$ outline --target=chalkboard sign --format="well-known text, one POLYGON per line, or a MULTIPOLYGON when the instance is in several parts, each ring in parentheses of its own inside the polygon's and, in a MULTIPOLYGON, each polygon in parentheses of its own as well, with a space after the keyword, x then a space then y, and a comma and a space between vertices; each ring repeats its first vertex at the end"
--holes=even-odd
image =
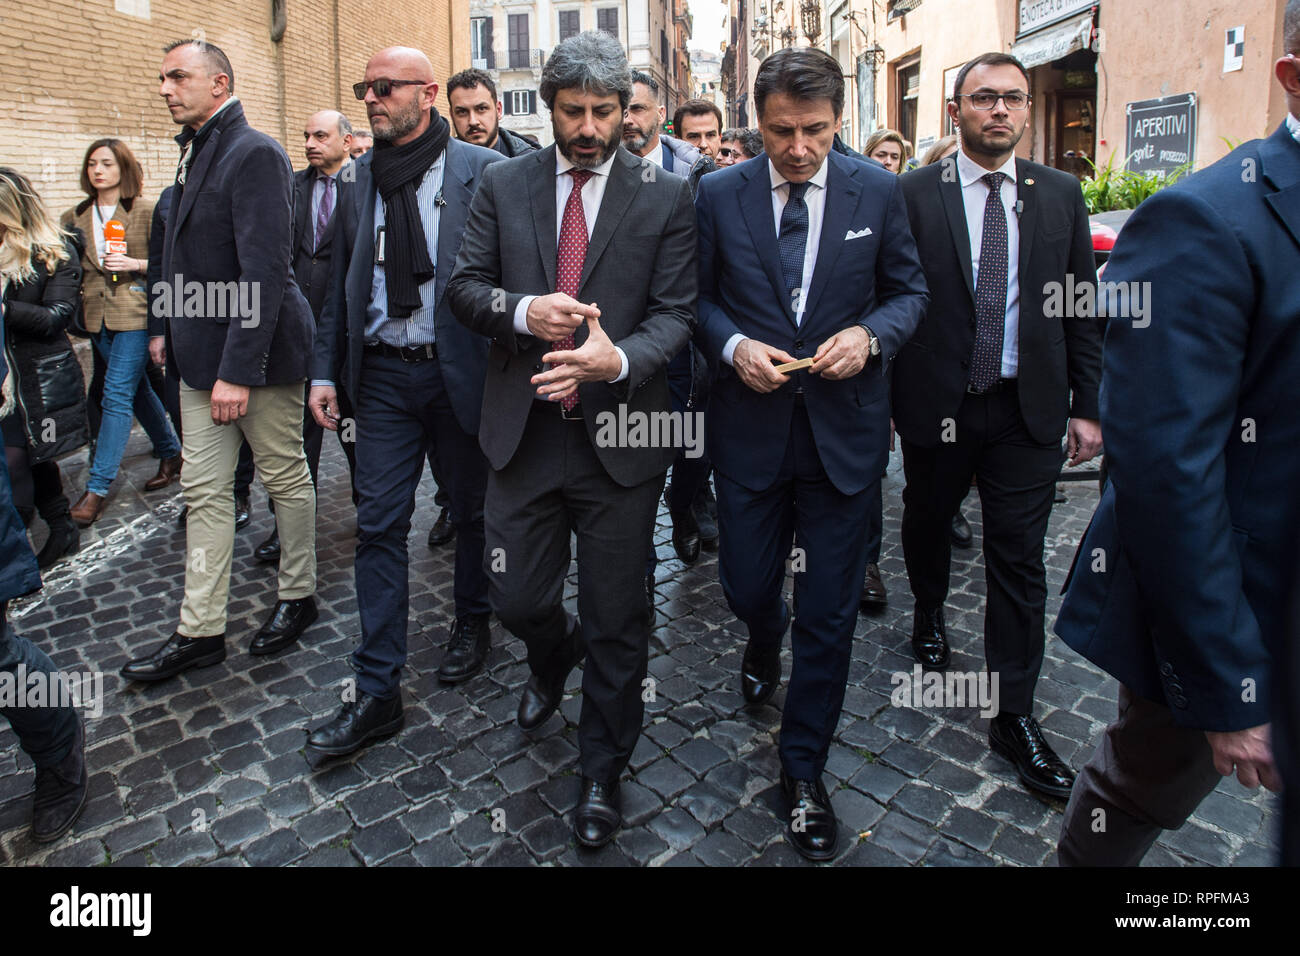
POLYGON ((1127 139, 1126 166, 1129 170, 1164 177, 1176 169, 1192 162, 1195 154, 1197 118, 1197 93, 1186 93, 1177 95, 1127 104, 1127 139))

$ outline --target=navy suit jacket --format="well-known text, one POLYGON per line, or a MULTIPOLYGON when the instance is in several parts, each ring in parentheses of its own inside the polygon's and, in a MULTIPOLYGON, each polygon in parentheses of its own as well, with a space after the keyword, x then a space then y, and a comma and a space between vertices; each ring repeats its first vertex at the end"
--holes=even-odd
POLYGON ((248 125, 240 102, 233 102, 214 117, 210 136, 192 164, 179 202, 173 201, 169 210, 162 255, 162 281, 172 284, 173 307, 166 321, 168 369, 195 389, 210 390, 217 379, 247 386, 283 385, 306 380, 311 355, 314 324, 310 308, 291 272, 292 173, 287 154, 275 140, 248 125), (197 281, 210 291, 237 281, 246 302, 257 301, 256 322, 233 314, 228 304, 199 316, 184 314, 175 300, 177 276, 185 286, 197 281))
POLYGON ((1295 640, 1286 613, 1300 531, 1300 238, 1300 146, 1283 126, 1270 139, 1247 142, 1218 163, 1146 200, 1125 224, 1102 282, 1150 283, 1151 308, 1145 319, 1108 318, 1100 402, 1109 481, 1072 569, 1056 631, 1071 646, 1142 696, 1169 706, 1178 724, 1203 730, 1230 731, 1268 723, 1277 690, 1273 676, 1284 640, 1295 640))
MULTIPOLYGON (((371 155, 367 153, 354 162, 356 180, 341 192, 332 244, 333 280, 320 317, 312 379, 335 381, 340 374, 343 387, 355 402, 360 379, 366 315, 372 286, 374 259, 374 206, 377 190, 371 168, 371 155)), ((445 294, 457 257, 470 204, 485 165, 506 159, 499 152, 450 138, 447 145, 438 232, 438 247, 435 263, 435 338, 440 366, 457 421, 470 435, 478 432, 486 371, 489 340, 457 323, 445 294)))
POLYGON ((889 439, 889 388, 885 370, 919 324, 929 297, 912 235, 898 177, 879 167, 830 152, 822 233, 802 324, 796 325, 791 299, 784 288, 766 154, 702 178, 696 204, 699 233, 699 343, 719 372, 709 400, 707 440, 716 469, 753 492, 766 489, 775 481, 784 458, 794 406, 794 386, 803 385, 807 411, 826 473, 839 492, 853 495, 878 480, 885 468, 889 439), (749 389, 720 357, 725 344, 737 332, 802 358, 811 357, 825 340, 854 324, 868 327, 880 339, 881 353, 853 378, 833 382, 805 372, 792 373, 790 383, 766 395, 749 389), (868 228, 869 234, 845 239, 868 228))

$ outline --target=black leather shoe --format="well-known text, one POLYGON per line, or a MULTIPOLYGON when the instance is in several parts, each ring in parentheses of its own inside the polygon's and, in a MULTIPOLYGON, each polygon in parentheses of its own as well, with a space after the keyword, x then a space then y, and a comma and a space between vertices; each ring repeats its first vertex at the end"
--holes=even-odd
POLYGON ((991 749, 1013 763, 1022 782, 1030 788, 1061 799, 1068 799, 1075 776, 1046 741, 1035 719, 1030 716, 1001 713, 991 720, 989 726, 989 742, 991 749))
POLYGON ((973 532, 969 523, 959 509, 953 516, 950 534, 952 546, 962 550, 971 549, 973 542, 973 532))
POLYGON ((821 780, 810 781, 791 778, 783 769, 781 773, 781 786, 785 798, 788 817, 787 832, 796 850, 807 859, 818 861, 830 860, 835 854, 838 826, 829 796, 821 780))
POLYGON ((942 670, 948 666, 950 658, 950 651, 947 639, 942 605, 932 609, 925 609, 918 602, 914 607, 914 619, 912 637, 912 649, 917 660, 927 670, 942 670))
POLYGON ((672 523, 672 543, 677 557, 685 564, 693 564, 698 560, 701 547, 700 530, 693 508, 679 512, 669 511, 669 516, 672 523))
POLYGON ((653 628, 656 620, 655 601, 655 576, 653 570, 645 576, 645 619, 648 627, 653 628))
POLYGON ((46 570, 67 556, 73 555, 79 550, 80 536, 79 528, 67 517, 49 524, 49 534, 45 543, 37 556, 38 566, 41 570, 46 570))
POLYGON ((748 704, 761 705, 770 700, 780 683, 781 670, 780 659, 781 644, 780 640, 768 647, 756 646, 751 639, 747 644, 742 662, 741 679, 743 697, 748 704))
POLYGON ((88 774, 84 753, 84 728, 80 716, 76 716, 76 730, 71 750, 59 764, 45 768, 37 768, 31 834, 37 843, 48 843, 57 840, 71 829, 84 808, 88 787, 88 774))
POLYGON ((523 730, 530 731, 540 727, 558 707, 568 675, 581 659, 585 648, 582 637, 580 621, 575 618, 571 630, 562 643, 549 674, 543 675, 532 673, 522 692, 516 721, 523 730))
POLYGON ((436 549, 452 541, 457 531, 451 520, 447 509, 443 508, 428 535, 427 544, 430 549, 436 549))
POLYGON ((154 682, 168 679, 194 667, 204 667, 223 662, 226 656, 224 634, 191 638, 174 633, 165 642, 148 655, 130 661, 119 671, 124 679, 145 682, 154 682))
POLYGON ((873 563, 867 565, 865 571, 861 599, 861 605, 865 607, 877 608, 886 606, 888 602, 888 592, 881 578, 878 566, 873 563))
POLYGON ((249 653, 255 655, 264 655, 274 653, 294 643, 318 617, 318 611, 313 595, 301 599, 289 600, 278 600, 267 623, 257 633, 250 644, 249 653))
POLYGON ((393 698, 385 700, 357 691, 357 700, 345 702, 337 716, 329 723, 311 732, 306 743, 308 752, 320 756, 341 756, 354 752, 374 740, 389 736, 401 729, 405 721, 400 690, 393 698))
POLYGON ((280 540, 278 536, 278 528, 275 528, 267 539, 257 546, 254 552, 254 556, 257 561, 265 563, 278 563, 281 556, 280 540))
POLYGON ((251 519, 251 503, 248 495, 236 496, 234 503, 235 517, 235 530, 241 530, 247 526, 251 519))
POLYGON ((490 648, 490 633, 489 614, 458 618, 452 625, 447 647, 437 672, 439 679, 449 683, 461 682, 475 675, 483 667, 490 648))
POLYGON ((706 481, 705 487, 699 492, 693 505, 693 509, 699 529, 699 535, 701 546, 705 551, 714 552, 718 549, 719 530, 716 518, 716 501, 706 481))
POLYGON ((621 823, 619 782, 607 785, 583 776, 582 781, 582 792, 574 814, 574 831, 577 842, 584 847, 597 848, 607 844, 615 835, 621 823))
POLYGON ((186 527, 189 510, 189 506, 187 504, 182 506, 177 516, 176 523, 176 527, 179 529, 183 529, 186 527))

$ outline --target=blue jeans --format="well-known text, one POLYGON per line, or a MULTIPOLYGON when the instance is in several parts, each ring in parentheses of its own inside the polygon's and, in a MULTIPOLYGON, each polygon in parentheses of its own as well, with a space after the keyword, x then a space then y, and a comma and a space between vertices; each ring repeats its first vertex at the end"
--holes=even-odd
MULTIPOLYGON (((87 484, 87 491, 106 497, 119 468, 129 438, 139 385, 148 359, 148 330, 114 332, 105 327, 91 339, 107 364, 102 407, 102 416, 95 454, 87 484)), ((168 420, 163 406, 151 389, 146 389, 139 420, 152 442, 156 453, 166 459, 181 454, 180 444, 168 420)))

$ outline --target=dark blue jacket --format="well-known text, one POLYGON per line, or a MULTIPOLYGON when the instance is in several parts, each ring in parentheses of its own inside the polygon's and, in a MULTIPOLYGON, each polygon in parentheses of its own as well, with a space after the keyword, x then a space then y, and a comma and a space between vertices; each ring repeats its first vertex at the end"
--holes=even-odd
POLYGON ((286 152, 274 139, 248 126, 241 103, 235 101, 213 117, 211 134, 191 165, 183 191, 173 199, 166 226, 162 260, 162 282, 173 284, 172 309, 167 313, 168 368, 193 389, 210 390, 217 379, 246 386, 282 385, 307 380, 315 326, 310 307, 294 280, 291 267, 293 175, 286 152), (205 292, 202 309, 179 309, 175 291, 179 277, 183 292, 197 281, 205 292), (256 320, 239 316, 224 292, 230 288, 242 293, 245 303, 256 301, 256 320))
MULTIPOLYGON (((377 190, 371 167, 371 154, 367 153, 354 162, 356 179, 340 197, 333 243, 333 280, 321 314, 312 373, 312 379, 334 381, 337 374, 347 395, 358 395, 367 307, 370 301, 374 264, 374 207, 377 190)), ((477 434, 484 389, 489 340, 456 321, 445 292, 456 261, 471 201, 485 165, 506 160, 497 152, 451 138, 447 144, 439 221, 435 268, 435 336, 440 367, 458 423, 470 434, 477 434)))
POLYGON ((1076 559, 1055 631, 1071 646, 1142 696, 1168 705, 1178 724, 1203 730, 1231 731, 1268 723, 1276 692, 1274 673, 1283 640, 1294 640, 1285 603, 1293 581, 1300 524, 1300 190, 1300 146, 1283 126, 1270 139, 1247 142, 1218 163, 1145 201, 1127 221, 1103 277, 1103 283, 1144 283, 1152 301, 1145 319, 1108 318, 1099 409, 1110 479, 1076 559))
MULTIPOLYGON (((0 455, 0 602, 11 600, 40 588, 41 580, 35 557, 31 549, 24 525, 14 506, 7 464, 0 455)), ((4 381, 9 372, 2 348, 0 351, 0 384, 4 381)), ((0 301, 0 342, 4 342, 3 305, 0 301)))
POLYGON ((898 176, 831 151, 822 232, 802 325, 796 325, 791 300, 784 288, 766 155, 703 177, 697 199, 699 282, 697 342, 719 371, 709 399, 707 438, 715 469, 750 490, 763 491, 775 480, 784 458, 794 404, 793 384, 804 386, 807 411, 827 475, 843 494, 854 494, 878 479, 885 467, 889 441, 889 386, 883 371, 916 329, 928 302, 927 287, 910 229, 898 176), (857 375, 838 382, 796 371, 788 384, 766 395, 749 389, 720 357, 727 341, 737 332, 784 350, 796 358, 812 357, 823 341, 854 324, 868 326, 880 340, 881 354, 857 375))

